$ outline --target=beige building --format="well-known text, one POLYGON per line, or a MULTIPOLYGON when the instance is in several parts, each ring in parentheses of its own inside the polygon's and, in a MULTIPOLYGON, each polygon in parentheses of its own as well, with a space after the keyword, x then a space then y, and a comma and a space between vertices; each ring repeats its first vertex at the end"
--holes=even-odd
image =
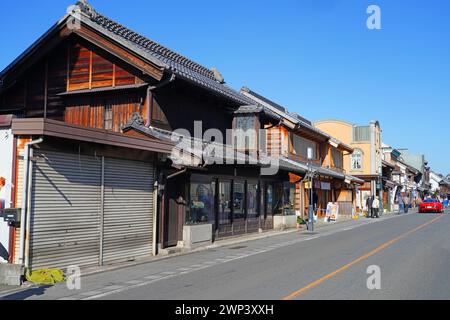
POLYGON ((351 146, 355 151, 351 154, 344 155, 344 169, 347 174, 358 177, 366 182, 364 184, 357 193, 357 207, 361 210, 365 209, 366 199, 371 195, 378 195, 381 199, 383 198, 382 189, 382 157, 381 146, 382 148, 381 135, 382 131, 378 121, 373 121, 364 126, 355 125, 346 121, 336 120, 324 120, 313 123, 317 128, 351 146))

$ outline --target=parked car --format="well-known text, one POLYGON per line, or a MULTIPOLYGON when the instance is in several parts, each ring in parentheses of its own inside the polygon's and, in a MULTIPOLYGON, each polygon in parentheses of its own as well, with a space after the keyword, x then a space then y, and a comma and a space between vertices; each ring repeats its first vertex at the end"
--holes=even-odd
POLYGON ((444 208, 442 204, 442 203, 435 199, 428 199, 426 200, 420 204, 419 211, 419 213, 426 213, 431 212, 438 213, 442 213, 444 212, 444 208))

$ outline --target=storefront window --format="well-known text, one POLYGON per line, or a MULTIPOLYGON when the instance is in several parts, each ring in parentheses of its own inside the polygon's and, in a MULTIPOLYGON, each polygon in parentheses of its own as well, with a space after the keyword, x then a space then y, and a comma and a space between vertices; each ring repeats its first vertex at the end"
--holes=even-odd
POLYGON ((189 209, 186 215, 186 224, 192 224, 209 223, 214 222, 214 202, 215 192, 213 184, 204 178, 192 177, 191 180, 189 195, 190 195, 189 202, 189 209))
POLYGON ((273 185, 269 184, 267 184, 266 187, 266 217, 269 216, 273 215, 274 213, 273 208, 274 210, 274 194, 273 185))
POLYGON ((245 218, 245 184, 242 182, 235 182, 234 185, 233 198, 234 220, 243 219, 245 218))
POLYGON ((273 197, 274 195, 273 202, 273 213, 274 215, 283 213, 283 198, 284 190, 283 183, 278 183, 274 184, 274 192, 273 197))
POLYGON ((287 182, 286 181, 283 185, 283 214, 288 215, 294 215, 295 213, 295 184, 287 182))
POLYGON ((249 182, 247 186, 247 218, 250 219, 255 219, 259 216, 258 207, 258 184, 256 183, 251 183, 249 182))
POLYGON ((219 212, 219 224, 222 225, 231 224, 231 182, 219 181, 219 194, 218 198, 219 204, 218 208, 219 212))

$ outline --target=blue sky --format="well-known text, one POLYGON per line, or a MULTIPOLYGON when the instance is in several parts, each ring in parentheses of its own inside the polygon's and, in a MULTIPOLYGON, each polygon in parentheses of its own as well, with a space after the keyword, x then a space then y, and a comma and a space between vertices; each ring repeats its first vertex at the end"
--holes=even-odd
MULTIPOLYGON (((191 0, 154 1, 142 0, 90 0, 91 4, 100 12, 162 44, 208 67, 217 67, 229 85, 237 89, 244 85, 312 120, 331 118, 343 119, 362 125, 374 119, 381 121, 384 142, 399 148, 409 148, 412 152, 425 153, 435 171, 450 174, 449 124, 450 90, 450 1, 440 0, 374 0, 370 1, 356 0, 229 0, 225 1, 191 0), (382 30, 367 30, 366 25, 366 9, 371 4, 379 5, 382 11, 382 30)), ((3 1, 0 23, 0 70, 6 66, 63 15, 68 5, 76 0, 58 0, 30 1, 3 1)))

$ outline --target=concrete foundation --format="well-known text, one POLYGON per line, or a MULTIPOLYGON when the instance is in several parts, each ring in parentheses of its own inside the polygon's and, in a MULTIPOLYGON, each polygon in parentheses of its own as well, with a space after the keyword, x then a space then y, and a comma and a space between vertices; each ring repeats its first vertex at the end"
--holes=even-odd
POLYGON ((183 247, 190 249, 196 248, 202 246, 207 246, 212 244, 212 232, 213 228, 212 224, 204 224, 200 225, 188 225, 183 227, 183 247))
POLYGON ((294 215, 287 216, 283 216, 279 215, 280 216, 274 216, 274 229, 277 230, 284 230, 292 228, 296 228, 297 224, 297 217, 294 215))
POLYGON ((5 285, 15 286, 19 286, 22 284, 22 280, 24 273, 24 268, 22 265, 8 264, 0 264, 0 284, 5 285))

